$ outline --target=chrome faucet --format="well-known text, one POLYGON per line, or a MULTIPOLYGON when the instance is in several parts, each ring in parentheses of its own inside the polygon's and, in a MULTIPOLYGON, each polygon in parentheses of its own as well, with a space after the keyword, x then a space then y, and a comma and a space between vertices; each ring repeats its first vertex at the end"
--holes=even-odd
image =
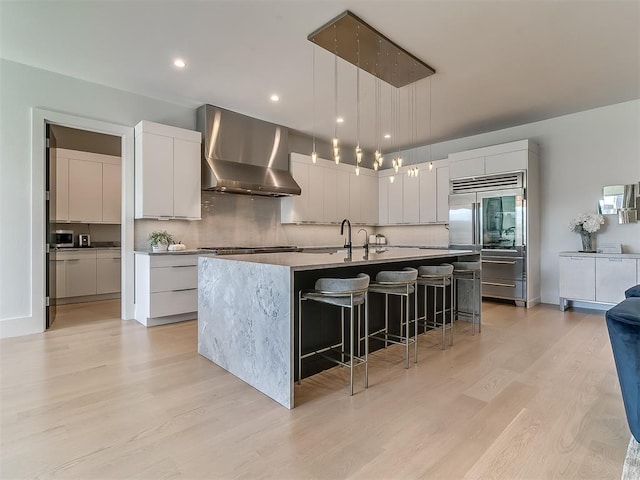
POLYGON ((344 247, 348 249, 348 252, 350 256, 352 252, 351 230, 351 225, 349 220, 348 219, 344 219, 341 224, 340 234, 344 236, 344 227, 346 222, 348 229, 347 234, 347 238, 345 242, 344 247))
POLYGON ((365 233, 365 239, 363 245, 364 250, 365 248, 365 254, 369 253, 368 252, 369 246, 369 236, 367 230, 363 228, 362 228, 358 230, 358 233, 363 232, 365 233))

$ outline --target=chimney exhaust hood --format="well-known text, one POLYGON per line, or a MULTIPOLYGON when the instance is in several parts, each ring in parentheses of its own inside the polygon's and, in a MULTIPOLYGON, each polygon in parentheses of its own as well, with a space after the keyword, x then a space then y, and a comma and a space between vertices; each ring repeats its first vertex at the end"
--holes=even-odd
POLYGON ((203 134, 202 153, 202 190, 277 197, 283 196, 300 195, 301 189, 288 171, 288 129, 284 127, 250 117, 211 105, 203 105, 197 109, 197 129, 203 134))

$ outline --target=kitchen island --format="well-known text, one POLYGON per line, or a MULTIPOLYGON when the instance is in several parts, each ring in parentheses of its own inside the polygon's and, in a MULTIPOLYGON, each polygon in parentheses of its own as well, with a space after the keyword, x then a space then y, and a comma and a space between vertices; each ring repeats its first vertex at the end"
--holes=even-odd
MULTIPOLYGON (((473 261, 479 259, 479 254, 473 251, 406 248, 374 249, 367 253, 362 249, 354 249, 352 256, 341 250, 331 253, 282 253, 218 256, 200 255, 198 263, 198 353, 288 408, 294 408, 294 389, 297 324, 297 294, 300 289, 313 288, 315 281, 322 277, 352 277, 365 272, 373 279, 378 271, 455 261, 473 261)), ((308 338, 303 337, 303 343, 314 342, 325 333, 311 330, 308 338)), ((479 305, 480 297, 468 297, 459 299, 465 303, 475 301, 479 305)), ((322 306, 317 306, 318 313, 322 314, 322 306)))

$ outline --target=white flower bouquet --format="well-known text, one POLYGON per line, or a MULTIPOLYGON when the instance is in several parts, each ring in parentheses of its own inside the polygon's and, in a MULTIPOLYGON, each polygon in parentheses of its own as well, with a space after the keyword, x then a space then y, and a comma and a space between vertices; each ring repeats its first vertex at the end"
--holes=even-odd
POLYGON ((602 215, 594 213, 585 213, 577 216, 573 218, 569 224, 569 230, 580 233, 583 232, 590 233, 594 233, 598 231, 604 223, 604 218, 602 215))

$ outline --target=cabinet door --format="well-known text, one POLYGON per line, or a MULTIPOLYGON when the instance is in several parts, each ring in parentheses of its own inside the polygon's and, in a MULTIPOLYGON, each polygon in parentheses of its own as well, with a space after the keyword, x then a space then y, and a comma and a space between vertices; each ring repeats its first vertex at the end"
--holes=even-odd
POLYGON ((389 200, 388 196, 389 186, 389 178, 385 176, 378 177, 378 225, 387 225, 389 222, 389 200))
POLYGON ((291 160, 290 165, 290 172, 294 179, 301 189, 301 194, 296 196, 286 197, 281 200, 281 221, 284 223, 299 222, 304 220, 307 216, 308 198, 309 166, 301 161, 291 160))
POLYGON ((437 196, 437 169, 433 169, 430 171, 427 169, 420 171, 419 176, 420 187, 419 191, 420 207, 420 214, 419 223, 431 223, 436 222, 437 196))
POLYGON ((110 258, 97 258, 96 262, 97 294, 117 293, 121 291, 121 261, 120 257, 114 257, 110 258))
POLYGON ((410 177, 406 174, 402 174, 398 177, 402 177, 402 182, 403 186, 402 190, 403 200, 403 223, 409 223, 416 224, 420 222, 420 176, 416 177, 410 177))
POLYGON ((595 301, 595 276, 595 257, 568 257, 562 256, 559 260, 560 297, 578 300, 591 301, 595 301))
POLYGON ((102 163, 82 160, 69 159, 68 172, 69 170, 69 220, 87 223, 102 222, 102 163))
POLYGON ((475 158, 457 161, 451 161, 449 166, 450 170, 450 178, 452 179, 470 177, 485 174, 485 157, 478 157, 480 158, 475 158))
POLYGON ((618 303, 624 300, 624 294, 625 290, 635 285, 637 276, 636 269, 636 259, 610 258, 604 258, 598 257, 596 260, 596 301, 607 303, 618 303))
POLYGON ((140 208, 136 208, 136 218, 149 217, 173 217, 173 188, 174 183, 173 176, 173 138, 149 133, 143 133, 135 138, 140 141, 139 148, 136 152, 142 157, 136 160, 137 171, 135 175, 140 175, 141 182, 137 183, 136 188, 142 187, 140 192, 136 192, 136 202, 140 202, 140 208))
POLYGON ((102 221, 108 223, 121 224, 121 165, 104 163, 102 165, 102 221))
POLYGON ((378 219, 378 184, 377 177, 373 176, 366 175, 362 176, 361 197, 361 210, 362 222, 369 225, 377 223, 378 219))
POLYGON ((63 222, 69 221, 69 176, 68 167, 69 159, 66 157, 61 157, 54 153, 52 160, 50 184, 50 188, 53 189, 51 197, 50 208, 50 212, 51 220, 63 222))
POLYGON ((50 298, 63 298, 67 296, 66 291, 66 265, 65 260, 60 259, 50 260, 50 298))
POLYGON ((528 150, 521 150, 493 155, 489 155, 485 157, 485 170, 486 174, 502 173, 523 170, 527 170, 528 154, 528 150))
POLYGON ((327 223, 332 222, 338 222, 337 197, 337 177, 339 172, 334 169, 322 167, 316 167, 324 169, 323 176, 323 222, 327 223))
POLYGON ((349 215, 350 193, 350 172, 338 170, 336 179, 337 181, 336 192, 337 196, 336 205, 337 212, 336 213, 336 222, 340 222, 349 215))
POLYGON ((449 182, 450 178, 449 171, 449 166, 436 167, 437 185, 436 184, 437 195, 436 201, 437 205, 437 211, 436 222, 449 222, 449 202, 448 200, 450 187, 449 182))
POLYGON ((394 175, 394 180, 392 183, 387 177, 388 185, 388 196, 389 224, 399 224, 403 222, 403 205, 404 201, 403 194, 403 176, 398 174, 394 175))
POLYGON ((321 223, 324 219, 324 200, 323 196, 324 192, 324 173, 326 169, 315 165, 309 166, 308 201, 308 215, 306 219, 308 221, 321 223))
POLYGON ((349 213, 348 217, 352 223, 362 223, 361 200, 362 179, 354 173, 349 173, 349 213))
POLYGON ((173 142, 173 216, 180 218, 201 219, 201 162, 200 158, 201 152, 199 143, 175 138, 173 142))
POLYGON ((97 290, 96 285, 96 259, 95 254, 91 256, 84 256, 80 258, 66 260, 66 293, 68 297, 91 295, 96 295, 97 290))

